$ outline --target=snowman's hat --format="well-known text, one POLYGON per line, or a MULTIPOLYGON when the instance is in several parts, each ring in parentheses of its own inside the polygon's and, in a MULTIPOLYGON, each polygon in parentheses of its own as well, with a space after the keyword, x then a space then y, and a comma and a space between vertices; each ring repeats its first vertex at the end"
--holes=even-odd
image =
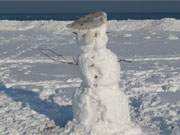
POLYGON ((68 28, 83 30, 88 29, 96 28, 102 25, 107 22, 107 14, 104 12, 94 12, 96 13, 92 13, 82 17, 80 19, 76 20, 70 24, 67 25, 68 28))

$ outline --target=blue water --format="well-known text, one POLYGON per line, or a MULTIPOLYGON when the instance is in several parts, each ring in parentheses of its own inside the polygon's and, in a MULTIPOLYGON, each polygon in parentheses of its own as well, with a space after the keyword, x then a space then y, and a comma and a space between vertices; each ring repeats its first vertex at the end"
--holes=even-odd
MULTIPOLYGON (((78 18, 83 15, 85 15, 85 13, 63 13, 61 14, 0 14, 0 20, 22 20, 20 21, 27 20, 73 20, 78 18)), ((108 13, 108 19, 111 20, 121 20, 134 19, 138 20, 147 19, 156 19, 169 18, 173 18, 180 19, 180 13, 108 13)))

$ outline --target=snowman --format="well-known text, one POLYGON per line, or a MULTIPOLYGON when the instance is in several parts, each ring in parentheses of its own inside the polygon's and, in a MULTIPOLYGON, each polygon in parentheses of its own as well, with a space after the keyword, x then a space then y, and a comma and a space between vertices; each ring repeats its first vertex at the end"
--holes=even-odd
POLYGON ((79 66, 79 70, 81 75, 82 83, 80 89, 76 91, 74 95, 73 104, 72 103, 73 108, 74 120, 68 126, 64 134, 73 135, 141 135, 142 133, 141 129, 133 124, 131 121, 129 113, 128 99, 119 85, 120 79, 120 64, 116 55, 109 49, 107 47, 108 38, 106 33, 107 25, 107 17, 106 13, 102 12, 96 12, 85 16, 67 25, 67 27, 72 29, 76 31, 78 44, 80 45, 81 51, 78 62, 79 66))

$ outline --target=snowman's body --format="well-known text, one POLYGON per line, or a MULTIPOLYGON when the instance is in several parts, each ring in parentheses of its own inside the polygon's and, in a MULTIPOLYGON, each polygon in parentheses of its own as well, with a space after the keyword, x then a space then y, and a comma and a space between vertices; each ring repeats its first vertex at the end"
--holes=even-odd
POLYGON ((80 42, 82 52, 79 58, 79 69, 81 74, 82 82, 81 87, 74 96, 73 103, 73 110, 75 123, 74 130, 72 135, 140 135, 141 131, 140 129, 135 131, 133 128, 129 128, 132 126, 130 119, 129 113, 128 100, 126 96, 123 92, 119 85, 120 77, 120 64, 116 55, 109 50, 106 46, 108 39, 106 32, 106 22, 100 26, 95 28, 90 29, 80 30, 78 32, 79 44, 80 42))
POLYGON ((91 30, 91 34, 87 37, 96 35, 98 37, 94 37, 94 40, 93 38, 91 43, 90 41, 87 42, 83 40, 82 42, 80 39, 81 43, 81 48, 82 52, 79 58, 80 70, 80 71, 82 74, 83 79, 83 83, 85 83, 86 87, 96 85, 103 87, 106 85, 106 86, 110 86, 117 85, 119 81, 120 77, 120 65, 117 58, 115 54, 114 54, 106 47, 107 41, 107 36, 105 32, 103 32, 101 31, 105 31, 106 25, 101 26, 101 27, 91 30))

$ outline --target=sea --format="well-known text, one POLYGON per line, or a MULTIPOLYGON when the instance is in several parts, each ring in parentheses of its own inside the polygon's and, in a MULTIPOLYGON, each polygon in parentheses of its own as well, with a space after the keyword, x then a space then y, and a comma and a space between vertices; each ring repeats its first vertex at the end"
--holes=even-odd
MULTIPOLYGON (((51 14, 45 13, 43 14, 0 14, 0 20, 16 20, 20 21, 37 20, 65 20, 63 21, 69 20, 73 20, 78 18, 84 15, 89 13, 55 13, 51 14)), ((129 19, 136 20, 153 19, 158 20, 164 18, 171 18, 180 19, 180 13, 170 13, 166 12, 168 13, 108 13, 108 20, 127 20, 129 19)))

